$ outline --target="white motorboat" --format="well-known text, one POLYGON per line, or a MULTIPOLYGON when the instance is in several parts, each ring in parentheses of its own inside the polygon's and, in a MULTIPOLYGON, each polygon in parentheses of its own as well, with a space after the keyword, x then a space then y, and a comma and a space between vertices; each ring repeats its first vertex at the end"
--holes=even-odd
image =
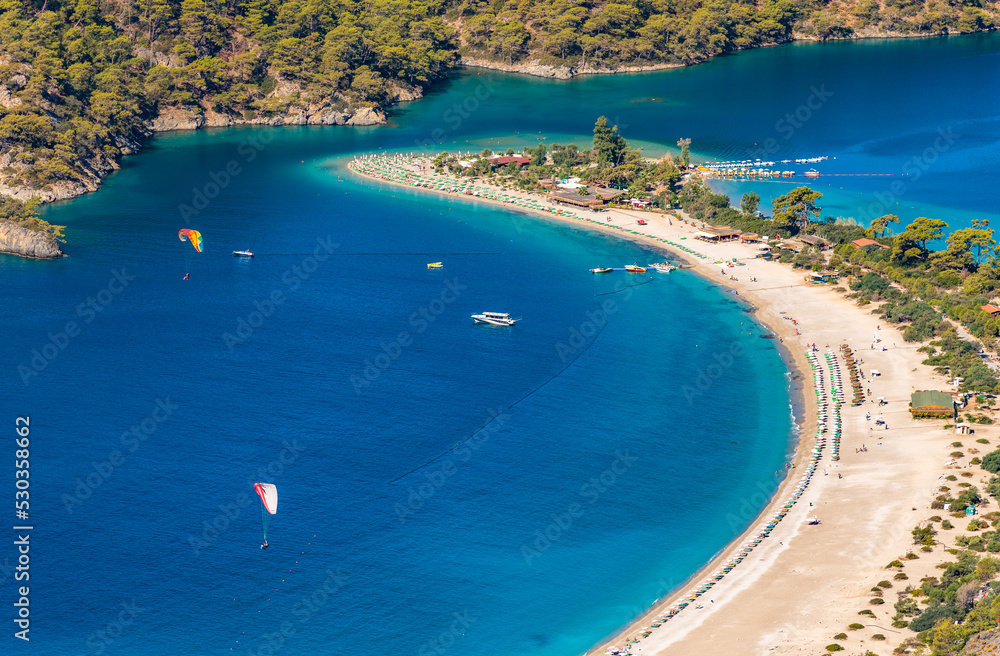
POLYGON ((484 313, 472 315, 472 317, 476 323, 486 323, 501 326, 512 326, 519 320, 511 318, 508 313, 488 312, 482 312, 484 313))
POLYGON ((244 250, 242 251, 233 251, 233 255, 239 257, 254 257, 254 253, 248 250, 244 250))

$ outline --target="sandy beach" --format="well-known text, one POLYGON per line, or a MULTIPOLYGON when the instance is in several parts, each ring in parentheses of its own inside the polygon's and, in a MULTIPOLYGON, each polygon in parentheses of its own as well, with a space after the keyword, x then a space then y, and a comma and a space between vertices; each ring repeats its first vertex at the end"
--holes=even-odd
MULTIPOLYGON (((981 426, 975 435, 958 435, 943 429, 944 421, 912 421, 907 407, 913 389, 951 391, 946 379, 920 363, 926 357, 892 328, 830 286, 805 282, 806 271, 756 258, 756 246, 737 242, 707 243, 695 239, 696 223, 682 214, 613 209, 599 214, 576 208, 556 215, 544 196, 492 187, 481 181, 466 189, 451 176, 435 176, 408 157, 390 156, 381 163, 401 167, 385 177, 365 158, 352 161, 351 170, 383 183, 412 187, 418 175, 448 183, 426 190, 501 205, 619 235, 680 257, 691 266, 667 275, 697 274, 736 293, 758 309, 755 316, 780 339, 803 393, 799 443, 788 475, 764 512, 750 522, 750 528, 676 591, 654 603, 645 615, 592 649, 593 655, 627 647, 631 654, 691 655, 713 653, 770 654, 820 653, 843 631, 849 638, 839 640, 850 653, 888 654, 914 632, 892 627, 894 592, 938 572, 934 565, 954 558, 939 545, 927 553, 914 546, 910 530, 935 513, 929 506, 947 475, 958 475, 983 489, 985 471, 949 462, 953 442, 962 441, 966 453, 987 452, 995 447, 974 442, 979 437, 996 443, 995 428, 981 426), (842 344, 854 349, 868 394, 861 405, 854 406, 842 344), (884 605, 871 604, 873 585, 889 580, 884 605), (836 408, 834 376, 838 369, 843 381, 844 403, 836 408), (905 560, 903 569, 885 567, 896 558, 905 560), (841 430, 836 436, 834 416, 839 412, 841 430), (884 397, 886 405, 876 406, 876 397, 884 397), (807 520, 814 516, 822 523, 811 525, 807 520), (850 632, 851 623, 866 625, 850 632), (875 616, 858 615, 867 608, 875 616), (904 559, 913 550, 918 558, 904 559)), ((957 527, 943 538, 951 544, 967 522, 954 519, 957 527)))

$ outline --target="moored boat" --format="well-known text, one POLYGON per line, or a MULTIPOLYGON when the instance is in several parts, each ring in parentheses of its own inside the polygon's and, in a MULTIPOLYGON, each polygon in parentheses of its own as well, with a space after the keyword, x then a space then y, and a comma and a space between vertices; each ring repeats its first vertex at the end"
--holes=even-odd
POLYGON ((435 262, 431 263, 428 263, 427 266, 428 269, 434 269, 443 268, 443 263, 441 262, 435 262))
POLYGON ((675 269, 675 267, 667 263, 655 263, 647 265, 647 266, 655 271, 662 273, 669 273, 675 269))
POLYGON ((244 250, 242 251, 233 251, 233 255, 239 257, 254 257, 254 253, 248 250, 244 250))
POLYGON ((636 264, 626 265, 624 269, 628 272, 641 273, 646 273, 647 269, 636 264))
POLYGON ((592 273, 606 273, 612 271, 612 268, 608 267, 599 267, 590 269, 591 274, 592 273))
POLYGON ((509 313, 487 312, 482 312, 484 313, 472 315, 472 317, 476 323, 487 323, 492 325, 505 326, 512 326, 520 319, 514 319, 510 317, 509 313))

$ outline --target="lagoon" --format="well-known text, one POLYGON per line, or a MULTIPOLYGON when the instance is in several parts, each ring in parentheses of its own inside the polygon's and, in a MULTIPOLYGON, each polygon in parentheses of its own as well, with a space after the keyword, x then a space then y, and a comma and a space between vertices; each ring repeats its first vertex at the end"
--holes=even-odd
MULTIPOLYGON (((32 416, 33 511, 37 513, 37 642, 48 654, 325 653, 374 648, 398 653, 567 654, 583 652, 685 579, 751 522, 779 481, 793 441, 786 368, 745 308, 713 285, 682 272, 632 289, 623 278, 594 278, 587 269, 657 257, 644 248, 548 221, 359 180, 343 168, 351 154, 389 149, 476 149, 586 140, 596 115, 604 114, 653 154, 688 136, 698 156, 715 159, 760 156, 754 147, 773 137, 787 157, 831 156, 830 171, 895 171, 927 148, 943 128, 960 134, 897 200, 952 223, 997 212, 988 181, 995 164, 998 34, 954 38, 786 46, 724 57, 692 69, 561 82, 469 70, 438 86, 423 100, 394 109, 391 127, 236 129, 160 135, 94 195, 45 208, 45 219, 67 226, 69 259, 39 263, 0 255, 4 300, 3 381, 10 414, 32 416), (282 498, 262 553, 259 511, 250 483, 274 481, 282 498), (777 122, 808 100, 816 88, 832 94, 787 138, 777 122), (505 310, 526 318, 512 330, 472 326, 470 313, 505 310), (693 384, 734 344, 742 353, 706 391, 693 384), (175 236, 182 226, 202 231, 206 252, 198 254, 175 236), (600 294, 613 295, 615 312, 598 313, 600 294), (247 262, 229 254, 246 247, 258 254, 247 262), (71 321, 80 329, 71 339, 59 337, 71 321)), ((845 189, 823 190, 837 215, 858 217, 880 190, 861 179, 843 178, 845 189)))

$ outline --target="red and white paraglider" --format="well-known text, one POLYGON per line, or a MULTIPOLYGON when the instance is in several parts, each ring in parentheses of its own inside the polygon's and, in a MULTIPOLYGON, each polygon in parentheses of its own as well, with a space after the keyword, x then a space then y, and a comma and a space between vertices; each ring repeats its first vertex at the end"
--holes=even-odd
POLYGON ((261 549, 265 549, 269 546, 267 540, 267 532, 271 515, 276 514, 278 501, 276 485, 258 482, 254 484, 254 489, 260 498, 262 503, 262 520, 264 539, 261 549))

